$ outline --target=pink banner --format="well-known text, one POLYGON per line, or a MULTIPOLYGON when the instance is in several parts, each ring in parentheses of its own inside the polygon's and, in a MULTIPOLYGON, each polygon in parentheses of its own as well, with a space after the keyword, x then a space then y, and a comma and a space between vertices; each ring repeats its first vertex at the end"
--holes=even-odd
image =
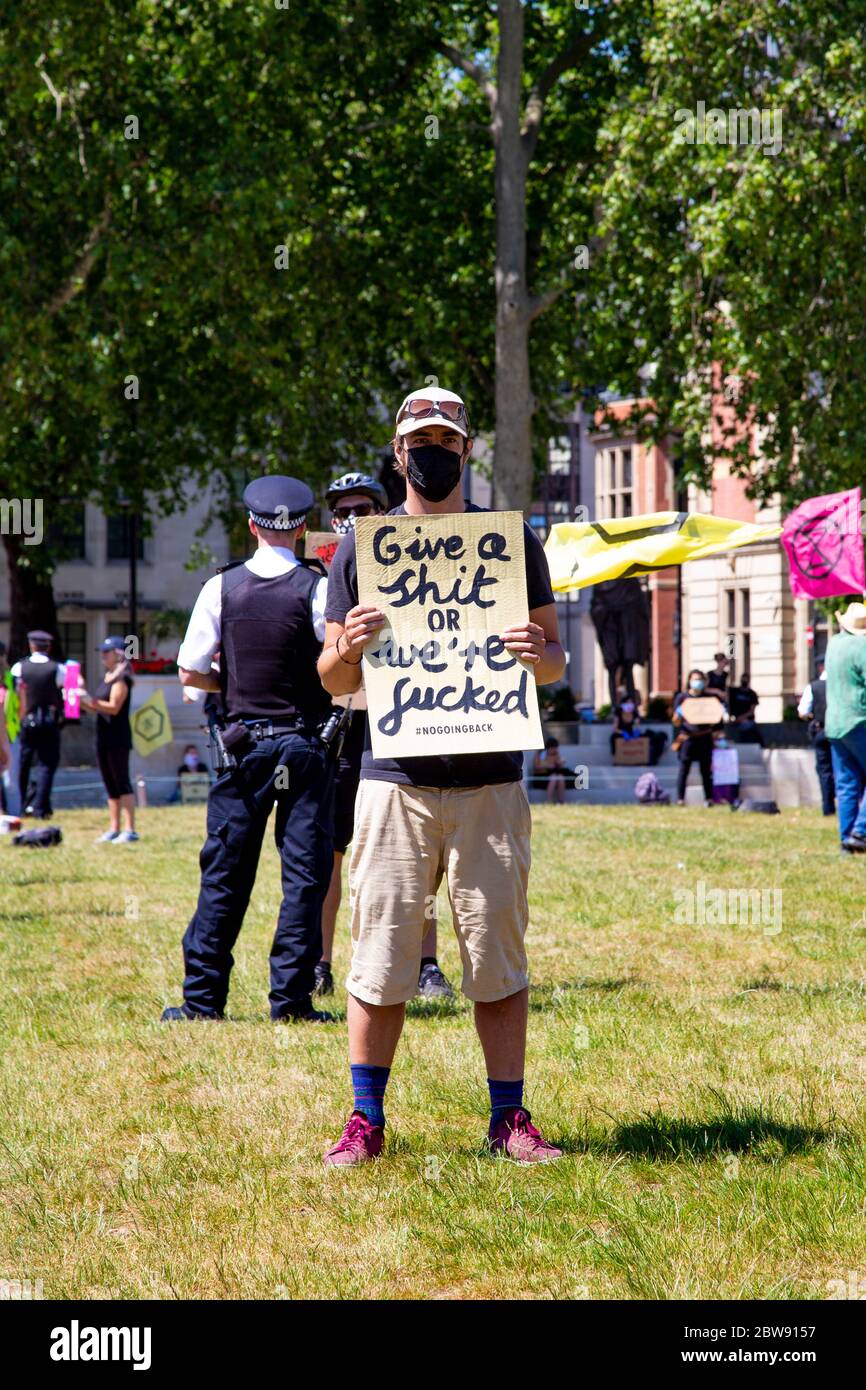
POLYGON ((785 519, 781 540, 788 556, 792 594, 796 598, 823 598, 852 593, 861 594, 866 590, 866 569, 862 531, 861 492, 858 487, 848 491, 812 498, 800 505, 785 519))

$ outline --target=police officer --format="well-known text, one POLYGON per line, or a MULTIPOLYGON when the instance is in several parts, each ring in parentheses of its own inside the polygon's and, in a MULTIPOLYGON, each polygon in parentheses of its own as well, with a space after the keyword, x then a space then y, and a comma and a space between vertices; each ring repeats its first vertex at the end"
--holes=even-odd
POLYGON ((63 688, 66 666, 50 658, 52 635, 45 630, 34 630, 26 634, 30 650, 29 657, 13 665, 11 672, 20 700, 20 737, 19 785, 23 815, 46 820, 52 816, 51 791, 60 756, 60 732, 63 715, 63 688))
POLYGON ((221 694, 226 722, 222 737, 229 765, 217 776, 208 798, 207 837, 201 853, 201 884, 197 908, 183 939, 185 971, 183 1006, 165 1009, 162 1021, 218 1019, 224 1015, 233 958, 231 953, 249 902, 268 818, 276 803, 275 837, 281 860, 283 895, 270 957, 270 1009, 273 1020, 331 1021, 331 1015, 312 1009, 314 967, 321 954, 320 912, 332 869, 332 771, 326 747, 319 736, 333 708, 317 677, 316 664, 323 642, 326 580, 297 559, 294 551, 315 498, 303 481, 272 475, 254 480, 242 495, 258 550, 248 561, 227 566, 203 586, 177 659, 182 684, 221 694), (216 650, 220 651, 219 676, 210 668, 216 650))
POLYGON ((830 741, 825 732, 827 705, 827 694, 826 675, 823 659, 817 662, 817 677, 806 686, 798 706, 799 717, 809 721, 808 730, 815 754, 816 769, 821 790, 822 810, 825 816, 835 815, 835 783, 830 741))

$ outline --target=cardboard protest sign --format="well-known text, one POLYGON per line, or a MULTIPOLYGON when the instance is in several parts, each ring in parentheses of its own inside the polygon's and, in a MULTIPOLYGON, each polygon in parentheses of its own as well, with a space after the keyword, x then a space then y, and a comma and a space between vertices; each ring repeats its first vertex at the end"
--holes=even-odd
POLYGON ((342 537, 332 532, 306 532, 304 538, 304 558, 309 559, 313 558, 318 559, 328 570, 342 537))
POLYGON ((679 707, 679 712, 688 723, 693 726, 705 726, 712 727, 721 722, 724 714, 724 709, 720 701, 714 696, 690 696, 683 700, 679 707))
MULTIPOLYGON (((333 532, 306 532, 304 538, 304 559, 317 558, 329 571, 338 546, 344 537, 333 532)), ((367 710, 366 693, 362 684, 360 688, 350 696, 344 695, 332 697, 333 704, 346 708, 350 706, 355 711, 367 710)))
POLYGON ((358 602, 381 609, 387 623, 366 647, 363 660, 373 752, 375 757, 405 757, 535 749, 543 746, 533 667, 508 652, 499 636, 505 628, 528 620, 522 515, 516 511, 357 518, 358 602))

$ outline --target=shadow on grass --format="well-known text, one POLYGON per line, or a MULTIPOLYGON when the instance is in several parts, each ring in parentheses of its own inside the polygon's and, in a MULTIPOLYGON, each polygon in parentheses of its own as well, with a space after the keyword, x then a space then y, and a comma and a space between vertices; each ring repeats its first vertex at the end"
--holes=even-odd
POLYGON ((415 1021, 419 1020, 426 1021, 459 1017, 468 1014, 470 1006, 462 995, 457 994, 452 998, 437 998, 431 999, 415 998, 407 1002, 406 1009, 406 1019, 415 1021))
POLYGON ((573 993, 617 993, 629 987, 648 988, 647 982, 633 976, 618 978, 584 979, 534 985, 530 986, 529 1010, 539 1012, 547 1011, 561 1003, 564 996, 573 993))
POLYGON ((633 1157, 666 1161, 711 1159, 730 1154, 752 1153, 767 1159, 806 1153, 828 1142, 845 1143, 848 1137, 841 1128, 829 1123, 825 1125, 787 1123, 756 1107, 719 1114, 704 1121, 668 1116, 660 1113, 644 1115, 635 1121, 619 1125, 608 1135, 599 1139, 590 1136, 561 1144, 569 1152, 633 1157))

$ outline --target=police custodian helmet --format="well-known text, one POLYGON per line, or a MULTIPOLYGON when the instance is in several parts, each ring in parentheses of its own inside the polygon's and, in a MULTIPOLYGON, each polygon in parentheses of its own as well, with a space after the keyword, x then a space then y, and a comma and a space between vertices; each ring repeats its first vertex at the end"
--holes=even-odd
POLYGON ((295 530, 303 524, 315 501, 312 490, 301 480, 281 475, 269 475, 254 480, 247 486, 243 494, 243 502, 253 522, 264 529, 283 531, 295 530))

